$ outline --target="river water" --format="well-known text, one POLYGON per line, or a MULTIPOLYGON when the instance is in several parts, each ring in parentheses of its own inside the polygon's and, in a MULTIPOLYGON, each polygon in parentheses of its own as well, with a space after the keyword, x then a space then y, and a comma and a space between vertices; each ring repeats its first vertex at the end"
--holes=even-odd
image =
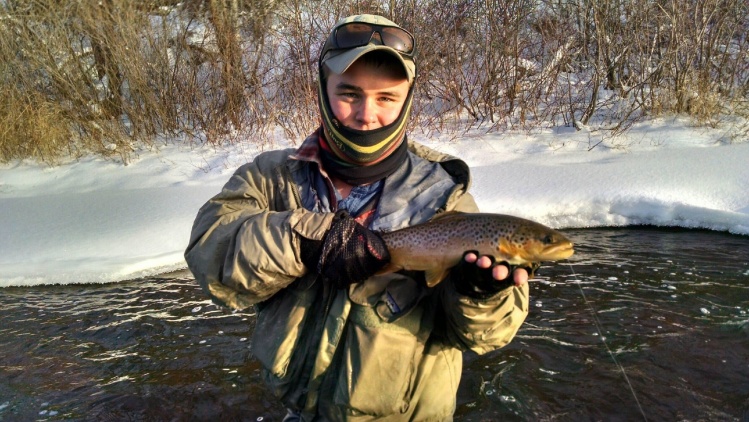
MULTIPOLYGON (((531 288, 531 313, 515 340, 504 349, 482 356, 467 354, 455 418, 464 421, 529 420, 569 421, 590 420, 640 420, 749 421, 749 237, 703 231, 644 228, 565 230, 577 245, 577 253, 565 263, 545 265, 531 288)), ((181 272, 158 278, 102 285, 79 285, 0 289, 0 421, 55 420, 164 420, 279 421, 284 413, 260 381, 258 362, 253 360, 248 344, 254 322, 252 313, 231 312, 210 304, 187 272, 181 272)))

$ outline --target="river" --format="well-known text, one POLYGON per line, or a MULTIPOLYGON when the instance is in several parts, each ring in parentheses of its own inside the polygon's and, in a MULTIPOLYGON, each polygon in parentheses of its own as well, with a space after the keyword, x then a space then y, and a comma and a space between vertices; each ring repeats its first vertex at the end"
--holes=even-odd
MULTIPOLYGON (((505 348, 482 356, 467 353, 455 417, 456 421, 537 420, 572 421, 587 420, 639 420, 734 421, 749 420, 749 237, 708 231, 647 228, 565 230, 577 245, 575 256, 562 263, 544 265, 531 287, 531 313, 513 342, 505 348)), ((285 413, 260 381, 259 367, 249 348, 254 318, 251 312, 232 312, 210 304, 187 271, 156 278, 109 284, 1 288, 0 293, 0 421, 55 420, 170 420, 279 421, 285 413)))

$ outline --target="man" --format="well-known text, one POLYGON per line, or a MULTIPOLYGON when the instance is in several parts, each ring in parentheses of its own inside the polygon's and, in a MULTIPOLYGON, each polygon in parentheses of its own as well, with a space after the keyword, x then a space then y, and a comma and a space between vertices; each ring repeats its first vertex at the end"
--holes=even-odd
POLYGON ((200 208, 185 256, 192 273, 214 301, 240 310, 255 305, 258 312, 253 338, 253 353, 262 364, 264 380, 289 410, 288 420, 451 420, 462 368, 462 350, 485 353, 508 344, 528 314, 528 270, 495 263, 489 257, 466 251, 465 258, 439 285, 428 289, 420 272, 376 274, 389 260, 388 250, 377 232, 394 230, 427 221, 439 213, 456 210, 476 213, 477 206, 468 191, 469 171, 466 163, 406 140, 405 129, 413 95, 416 66, 414 60, 415 42, 411 34, 383 17, 359 14, 338 22, 326 40, 319 61, 319 103, 322 125, 296 150, 266 152, 239 168, 217 196, 200 208))

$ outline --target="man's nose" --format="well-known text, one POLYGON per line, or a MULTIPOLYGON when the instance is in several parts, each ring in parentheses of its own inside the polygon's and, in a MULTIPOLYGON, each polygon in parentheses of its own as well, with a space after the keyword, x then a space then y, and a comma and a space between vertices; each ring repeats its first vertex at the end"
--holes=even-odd
POLYGON ((366 99, 361 102, 358 112, 358 118, 362 125, 371 125, 377 123, 376 107, 373 99, 366 99))

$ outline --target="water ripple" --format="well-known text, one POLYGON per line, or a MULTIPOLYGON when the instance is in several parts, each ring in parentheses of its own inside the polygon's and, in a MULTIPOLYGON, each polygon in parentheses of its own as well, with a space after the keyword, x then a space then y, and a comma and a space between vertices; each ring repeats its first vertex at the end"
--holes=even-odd
MULTIPOLYGON (((514 341, 503 349, 480 356, 466 353, 456 415, 457 421, 522 420, 638 420, 642 418, 622 373, 626 374, 649 420, 739 420, 749 413, 749 281, 749 250, 745 237, 689 230, 622 229, 566 231, 578 246, 570 263, 544 264, 530 287, 531 301, 530 314, 514 341)), ((190 276, 180 275, 106 285, 52 286, 1 289, 0 304, 0 420, 282 420, 285 412, 261 381, 260 364, 251 357, 250 340, 255 319, 253 312, 234 312, 214 306, 190 276)))

